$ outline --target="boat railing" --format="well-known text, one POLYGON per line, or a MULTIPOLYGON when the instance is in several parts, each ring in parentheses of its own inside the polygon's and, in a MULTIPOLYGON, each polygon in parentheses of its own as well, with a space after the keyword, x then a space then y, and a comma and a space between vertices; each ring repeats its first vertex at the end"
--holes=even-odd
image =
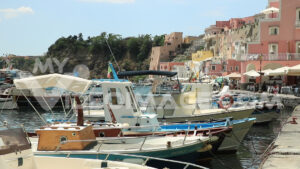
MULTIPOLYGON (((96 139, 98 140, 91 139, 93 140, 69 140, 60 142, 55 151, 59 151, 62 145, 64 144, 73 143, 84 142, 88 142, 92 143, 93 142, 97 143, 98 147, 97 148, 97 152, 100 152, 103 144, 105 144, 105 142, 108 142, 112 143, 112 141, 121 141, 121 143, 124 143, 126 139, 127 140, 134 140, 134 139, 138 140, 139 139, 143 141, 139 147, 130 148, 132 149, 131 150, 135 150, 142 151, 145 145, 147 138, 149 141, 149 138, 159 138, 157 137, 164 135, 164 136, 167 134, 163 134, 161 135, 153 135, 134 137, 112 137, 107 139, 101 138, 96 139)), ((187 130, 186 129, 185 134, 181 144, 180 140, 176 141, 173 142, 173 146, 175 144, 176 146, 185 145, 187 141, 186 142, 186 138, 190 135, 188 133, 193 130, 187 130)), ((198 141, 199 143, 203 141, 200 138, 201 138, 201 134, 198 139, 193 140, 192 144, 198 141)), ((172 147, 172 143, 171 141, 167 141, 166 147, 172 147)), ((210 133, 207 137, 208 137, 210 141, 212 136, 210 133)), ((157 148, 161 148, 164 146, 161 146, 157 148)), ((126 150, 130 150, 130 149, 126 149, 126 150)))
MULTIPOLYGON (((208 169, 206 167, 191 163, 187 162, 180 161, 168 159, 159 158, 155 157, 146 156, 138 155, 128 154, 112 153, 108 153, 102 154, 104 153, 98 153, 97 155, 98 159, 100 159, 99 156, 101 155, 105 155, 105 158, 102 160, 106 161, 109 160, 116 161, 117 159, 114 160, 112 160, 113 158, 110 159, 110 157, 115 156, 127 157, 134 158, 143 159, 144 162, 140 165, 145 166, 146 166, 148 162, 152 160, 153 161, 157 161, 166 162, 174 164, 178 164, 183 166, 183 169, 187 169, 191 167, 195 168, 204 169, 208 169)), ((70 157, 72 154, 72 152, 69 152, 66 157, 66 158, 70 158, 70 157)), ((119 159, 118 157, 118 161, 119 159)))

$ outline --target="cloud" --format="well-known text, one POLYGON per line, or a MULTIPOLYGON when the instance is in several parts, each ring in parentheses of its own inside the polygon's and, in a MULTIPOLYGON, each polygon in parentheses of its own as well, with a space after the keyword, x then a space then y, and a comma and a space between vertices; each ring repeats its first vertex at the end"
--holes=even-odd
POLYGON ((83 2, 87 2, 102 3, 109 3, 120 4, 133 3, 136 1, 134 0, 79 0, 79 1, 83 2))
POLYGON ((35 12, 31 9, 33 8, 27 7, 21 7, 14 9, 12 8, 0 9, 0 12, 4 17, 6 19, 14 18, 24 14, 32 14, 35 12))

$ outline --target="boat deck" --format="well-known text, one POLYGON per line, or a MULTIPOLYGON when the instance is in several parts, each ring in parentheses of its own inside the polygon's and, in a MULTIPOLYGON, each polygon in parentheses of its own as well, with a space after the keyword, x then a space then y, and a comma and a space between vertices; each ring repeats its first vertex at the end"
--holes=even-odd
MULTIPOLYGON (((200 139, 204 142, 207 142, 209 138, 205 137, 193 136, 186 137, 186 139, 184 142, 184 136, 179 136, 175 137, 171 136, 166 136, 168 137, 147 137, 147 138, 144 143, 144 138, 126 138, 122 139, 118 138, 111 138, 107 139, 99 138, 97 139, 98 143, 98 144, 91 149, 89 150, 82 150, 81 152, 85 151, 92 152, 111 152, 109 153, 116 152, 114 153, 121 152, 140 151, 141 146, 143 151, 150 150, 164 149, 166 148, 168 143, 166 142, 171 142, 171 147, 181 147, 185 142, 185 145, 190 144, 196 144, 202 142, 198 139, 200 139)), ((30 138, 32 144, 32 148, 34 152, 37 152, 38 138, 30 138)))
POLYGON ((300 105, 295 108, 293 113, 291 117, 289 118, 279 134, 272 147, 273 149, 268 153, 269 155, 262 164, 261 167, 263 169, 278 169, 276 168, 285 169, 294 169, 299 168, 300 164, 300 146, 299 142, 300 134, 300 105), (295 120, 298 124, 292 124, 291 121, 293 121, 293 117, 298 118, 295 120))

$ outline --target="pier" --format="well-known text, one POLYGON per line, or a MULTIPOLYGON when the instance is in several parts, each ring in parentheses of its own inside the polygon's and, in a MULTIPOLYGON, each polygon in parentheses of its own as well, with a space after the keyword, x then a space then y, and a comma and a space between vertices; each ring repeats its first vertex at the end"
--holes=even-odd
POLYGON ((232 90, 233 92, 247 94, 251 95, 255 94, 256 96, 260 97, 264 95, 268 97, 276 97, 280 98, 281 101, 285 107, 293 107, 291 108, 297 107, 300 103, 300 97, 295 96, 290 94, 274 94, 265 92, 261 93, 255 92, 255 93, 251 91, 239 90, 232 90))
POLYGON ((260 168, 263 169, 275 169, 279 168, 284 169, 294 169, 299 168, 300 164, 300 147, 299 143, 300 133, 300 105, 296 106, 292 114, 283 125, 283 126, 278 136, 274 141, 269 147, 268 151, 265 154, 263 162, 261 164, 260 168))

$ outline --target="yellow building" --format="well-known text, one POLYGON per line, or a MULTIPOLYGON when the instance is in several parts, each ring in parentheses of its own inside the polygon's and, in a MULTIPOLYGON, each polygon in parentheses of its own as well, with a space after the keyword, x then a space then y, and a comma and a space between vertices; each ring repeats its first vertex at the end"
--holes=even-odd
POLYGON ((209 58, 212 58, 213 56, 213 55, 212 51, 197 51, 197 52, 192 54, 192 60, 195 61, 201 61, 205 60, 209 58))

